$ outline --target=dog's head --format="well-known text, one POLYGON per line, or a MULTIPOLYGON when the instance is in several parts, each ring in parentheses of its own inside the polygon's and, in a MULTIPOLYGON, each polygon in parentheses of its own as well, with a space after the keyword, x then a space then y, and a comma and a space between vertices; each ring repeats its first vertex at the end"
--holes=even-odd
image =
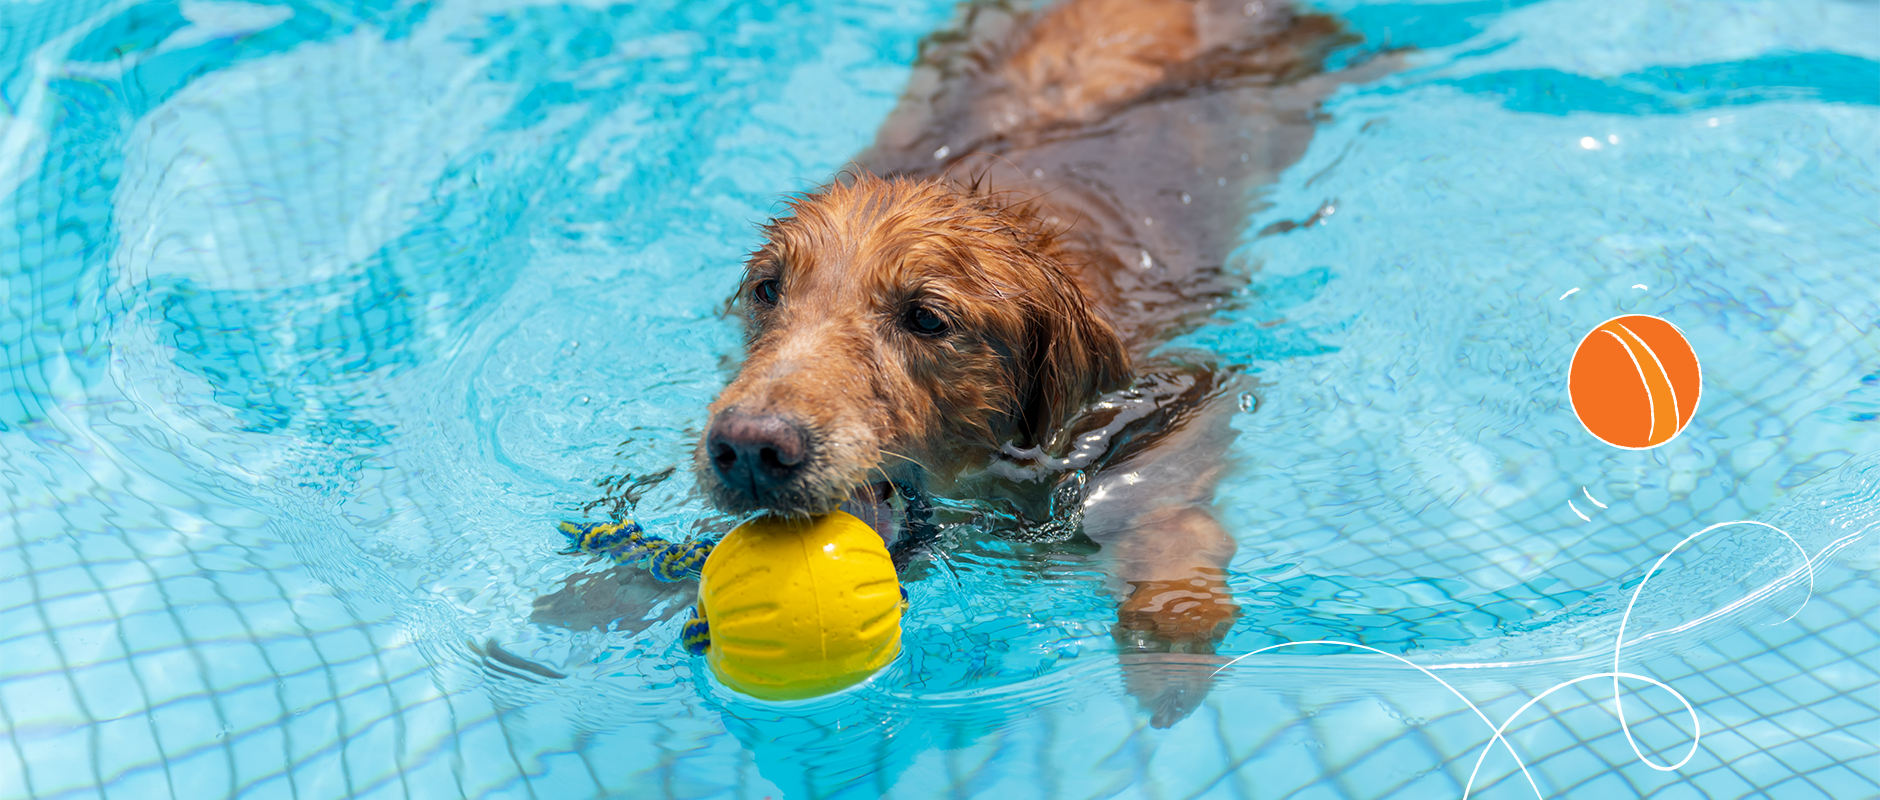
POLYGON ((1128 358, 1116 333, 1059 261, 1053 237, 1026 208, 941 182, 862 176, 796 199, 789 213, 766 226, 767 241, 751 257, 734 304, 746 322, 748 357, 739 374, 710 407, 711 419, 695 456, 699 479, 717 506, 731 513, 821 514, 882 481, 946 481, 966 467, 983 465, 1004 442, 1038 443, 1080 405, 1127 380, 1128 358))

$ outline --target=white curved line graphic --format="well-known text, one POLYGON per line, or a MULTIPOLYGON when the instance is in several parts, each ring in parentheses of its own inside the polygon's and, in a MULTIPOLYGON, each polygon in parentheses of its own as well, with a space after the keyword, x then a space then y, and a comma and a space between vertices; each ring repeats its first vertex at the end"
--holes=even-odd
MULTIPOLYGON (((1434 679, 1459 699, 1492 729, 1491 739, 1484 746, 1465 786, 1463 800, 1467 800, 1487 755, 1498 743, 1511 755, 1537 797, 1546 800, 1528 767, 1504 734, 1523 713, 1546 697, 1560 690, 1588 680, 1612 677, 1614 690, 1614 711, 1629 744, 1640 762, 1657 771, 1675 771, 1688 764, 1698 751, 1701 741, 1701 722, 1693 704, 1669 685, 1652 677, 1619 671, 1627 624, 1637 601, 1652 577, 1669 558, 1685 545, 1714 530, 1732 525, 1756 525, 1775 531, 1791 543, 1804 559, 1803 569, 1808 580, 1808 595, 1797 609, 1777 625, 1793 620, 1806 605, 1814 590, 1814 570, 1816 562, 1861 537, 1862 533, 1850 534, 1830 543, 1812 558, 1794 537, 1776 526, 1753 520, 1735 520, 1711 525, 1685 538, 1659 558, 1636 587, 1625 609, 1615 641, 1612 671, 1585 675, 1557 684, 1524 703, 1500 725, 1495 725, 1477 705, 1427 667, 1414 663, 1399 655, 1361 644, 1328 640, 1288 642, 1263 647, 1236 657, 1216 669, 1212 674, 1216 675, 1243 660, 1262 653, 1288 647, 1311 645, 1331 645, 1363 650, 1389 657, 1434 679), (1644 681, 1671 693, 1684 707, 1693 724, 1690 750, 1675 764, 1659 765, 1644 754, 1632 734, 1622 703, 1621 678, 1644 681)), ((1442 668, 1473 668, 1483 666, 1479 664, 1438 665, 1442 668)), ((1763 597, 1771 593, 1769 586, 1752 593, 1752 597, 1763 597)), ((1650 639, 1664 632, 1652 632, 1640 636, 1635 641, 1650 639)), ((1790 578, 1785 577, 1775 583, 1784 586, 1790 578)), ((1731 608, 1740 607, 1740 601, 1729 604, 1731 608)), ((1691 627, 1689 622, 1673 630, 1691 627)), ((1703 617, 1709 619, 1718 615, 1714 613, 1703 617)))
POLYGON ((1666 385, 1672 401, 1673 421, 1674 427, 1681 419, 1679 412, 1680 404, 1675 384, 1672 383, 1669 373, 1655 352, 1645 340, 1633 331, 1623 325, 1616 325, 1637 340, 1639 345, 1652 359, 1665 379, 1666 385))
POLYGON ((1589 490, 1585 487, 1583 487, 1583 493, 1590 502, 1602 509, 1608 509, 1607 505, 1599 501, 1591 495, 1589 490))
POLYGON ((1655 433, 1655 400, 1652 395, 1649 382, 1644 374, 1642 367, 1626 340, 1615 332, 1601 328, 1601 332, 1603 332, 1619 341, 1637 371, 1648 400, 1648 416, 1651 426, 1648 430, 1647 440, 1648 446, 1652 440, 1655 433))

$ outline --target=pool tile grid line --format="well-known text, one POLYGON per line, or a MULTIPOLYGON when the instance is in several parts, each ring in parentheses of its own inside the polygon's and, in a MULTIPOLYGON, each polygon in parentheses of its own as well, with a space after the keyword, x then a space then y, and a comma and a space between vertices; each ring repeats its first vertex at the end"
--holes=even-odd
MULTIPOLYGON (((103 787, 104 783, 97 731, 98 718, 88 709, 86 698, 72 672, 72 665, 59 638, 50 637, 51 650, 70 696, 85 720, 87 731, 87 750, 86 767, 90 770, 91 786, 103 787)), ((28 548, 21 547, 19 556, 26 567, 24 580, 34 596, 33 606, 42 630, 48 633, 57 630, 40 599, 40 576, 28 548)), ((34 793, 33 762, 22 750, 20 758, 23 781, 29 793, 34 793)), ((132 674, 145 708, 152 707, 151 697, 141 675, 132 674)), ((172 795, 175 791, 168 758, 159 747, 159 759, 172 795)), ((97 590, 103 586, 87 566, 82 569, 97 590)), ((18 717, 4 708, 5 696, 0 692, 0 712, 10 720, 18 717)), ((113 615, 121 613, 115 606, 115 602, 107 595, 104 602, 112 606, 113 615)), ((120 639, 120 645, 130 652, 128 644, 120 639)), ((16 740, 16 748, 24 748, 24 743, 16 740)), ((17 523, 14 532, 19 535, 17 523)))
MULTIPOLYGON (((1779 651, 1775 654, 1789 665, 1785 673, 1798 674, 1805 671, 1805 665, 1796 663, 1789 653, 1779 651)), ((345 662, 339 663, 328 661, 323 661, 323 668, 329 670, 344 665, 345 662)), ((1829 598, 1819 598, 1823 602, 1834 602, 1829 598)), ((506 727, 508 723, 501 723, 506 727)))
MULTIPOLYGON (((161 703, 154 702, 141 670, 134 666, 144 657, 164 652, 138 648, 125 638, 123 622, 134 618, 125 615, 111 592, 103 591, 104 583, 89 563, 81 567, 99 597, 120 621, 116 626, 118 643, 123 655, 116 658, 89 662, 82 668, 90 673, 117 660, 131 665, 130 676, 142 698, 142 708, 154 719, 157 710, 203 699, 207 700, 220 727, 227 733, 232 728, 219 697, 241 686, 213 687, 182 694, 161 703)), ((185 653, 198 676, 205 681, 210 677, 210 669, 198 646, 214 642, 187 634, 190 627, 181 616, 182 604, 175 600, 157 568, 145 563, 149 581, 165 601, 165 612, 176 630, 183 632, 180 642, 168 650, 185 653)), ((50 643, 58 661, 57 672, 62 676, 87 723, 93 786, 104 787, 97 743, 98 719, 87 699, 90 693, 82 687, 71 659, 56 637, 50 643)), ((284 714, 289 705, 281 694, 288 680, 298 674, 312 674, 315 670, 324 675, 344 730, 343 699, 333 682, 334 668, 346 665, 327 660, 321 652, 320 638, 302 624, 300 635, 311 644, 319 665, 310 665, 298 673, 276 669, 264 681, 275 683, 277 699, 284 714)), ((244 604, 237 603, 224 592, 221 583, 211 580, 222 605, 243 621, 247 636, 229 638, 254 642, 261 655, 273 668, 272 649, 265 644, 270 638, 256 634, 244 611, 244 604)), ((176 751, 158 746, 159 763, 173 792, 177 789, 170 771, 172 759, 188 759, 193 753, 176 751)), ((26 577, 35 593, 41 592, 39 577, 44 573, 36 569, 30 547, 20 547, 18 553, 27 566, 26 577)), ((40 597, 33 602, 43 630, 58 630, 45 614, 46 602, 40 597)), ((379 648, 369 647, 359 661, 370 657, 379 668, 382 680, 386 674, 379 648)), ((195 750, 221 747, 227 759, 233 758, 228 741, 209 740, 195 750)), ((194 549, 185 546, 190 562, 197 567, 195 574, 211 574, 201 563, 194 549)), ((268 569, 258 569, 269 574, 281 599, 289 594, 268 569)), ((17 755, 28 765, 19 741, 12 742, 17 755)), ((18 723, 17 716, 9 710, 5 710, 10 726, 18 723)), ((29 767, 24 776, 28 786, 32 785, 33 777, 29 767)), ((153 727, 152 734, 160 743, 164 736, 153 727)), ((236 774, 231 761, 228 776, 232 782, 236 774)), ((353 625, 355 629, 368 636, 363 625, 353 625)), ((394 713, 394 723, 402 723, 402 718, 394 713)), ((294 763, 290 749, 287 763, 294 763)), ((380 685, 388 685, 389 681, 381 680, 380 685)), ((291 748, 291 735, 286 744, 291 748)))
MULTIPOLYGON (((706 764, 739 770, 734 782, 759 797, 764 781, 749 751, 724 733, 694 741, 634 742, 614 736, 611 749, 578 743, 568 752, 544 752, 542 719, 501 704, 511 699, 533 703, 532 695, 464 682, 448 651, 451 643, 416 647, 400 634, 437 635, 406 624, 337 623, 316 609, 302 615, 295 576, 269 572, 272 590, 231 576, 220 564, 225 555, 192 542, 187 553, 123 560, 115 557, 83 566, 65 562, 68 555, 0 537, 0 571, 14 587, 0 583, 0 593, 30 594, 25 603, 1 600, 6 639, 0 647, 42 650, 44 660, 27 670, 26 680, 64 686, 70 702, 89 703, 69 718, 103 718, 60 739, 73 767, 88 748, 93 768, 60 773, 52 760, 35 775, 43 783, 91 780, 113 796, 159 796, 168 785, 172 794, 231 759, 244 769, 274 769, 260 777, 228 771, 243 791, 259 796, 336 797, 340 788, 366 795, 435 791, 466 796, 560 796, 554 760, 570 767, 573 754, 595 785, 611 787, 621 795, 695 796, 683 779, 706 764), (250 720, 248 706, 276 704, 286 716, 304 686, 320 698, 300 717, 266 731, 250 720), (154 757, 135 761, 130 772, 113 771, 129 760, 110 743, 126 726, 141 726, 158 746, 154 757), (193 714, 236 729, 221 744, 171 733, 171 716, 193 714), (280 679, 272 689, 248 680, 223 684, 216 677, 255 657, 280 679), (129 672, 116 688, 126 705, 142 704, 141 713, 114 719, 113 699, 92 694, 94 683, 129 672), (638 774, 618 768, 622 751, 654 748, 658 765, 638 774), (94 635, 114 636, 119 653, 91 659, 79 640, 94 635), (195 686, 172 697, 165 668, 194 673, 195 686), (272 608, 245 600, 268 595, 297 615, 286 625, 272 608), (381 747, 383 741, 440 732, 412 749, 381 747), (95 587, 110 620, 77 601, 93 600, 95 587), (396 752, 394 771, 381 769, 383 752, 396 752), (428 727, 426 721, 441 717, 451 720, 449 729, 428 727), (192 746, 165 751, 162 741, 185 741, 192 746), (354 648, 363 639, 375 663, 354 648), (227 695, 214 702, 203 694, 211 689, 227 695), (16 580, 12 569, 32 558, 16 580)), ((1653 660, 1654 672, 1676 686, 1703 684, 1705 721, 1725 720, 1713 736, 1707 725, 1705 747, 1718 753, 1708 770, 1680 779, 1715 796, 1737 796, 1760 790, 1774 796, 1812 796, 1817 792, 1880 796, 1872 783, 1880 764, 1847 759, 1859 751, 1839 732, 1880 734, 1873 719, 1873 668, 1880 663, 1873 625, 1861 623, 1873 610, 1871 584, 1844 577, 1841 587, 1812 601, 1810 613, 1833 610, 1841 615, 1831 626, 1815 615, 1808 626, 1752 628, 1719 644, 1726 665, 1720 669, 1700 652, 1653 660)), ((1611 709, 1589 691, 1526 723, 1535 734, 1537 768, 1559 777, 1583 776, 1572 794, 1676 794, 1637 764, 1606 721, 1611 709)), ((955 741, 931 762, 949 770, 932 785, 898 784, 887 773, 873 776, 875 790, 900 786, 899 796, 997 786, 1021 785, 1009 772, 1031 766, 998 763, 1000 759, 1036 751, 1041 774, 1031 784, 1070 795, 1090 793, 1080 773, 1046 775, 1051 764, 1079 764, 1080 752, 1068 761, 1051 757, 1056 742, 1074 740, 1079 717, 1046 711, 1035 721, 981 742, 955 741)), ((1536 580, 1515 560, 1416 550, 1408 556, 1369 542, 1350 542, 1339 569, 1365 575, 1414 574, 1480 576, 1487 582, 1536 580)), ((1229 742, 1233 704, 1215 696, 1199 714, 1214 713, 1215 742, 1205 742, 1209 758, 1225 762, 1241 756, 1250 769, 1226 773, 1209 786, 1260 796, 1246 773, 1291 754, 1304 725, 1259 728, 1251 743, 1229 742)), ((1388 746, 1420 742, 1433 756, 1426 766, 1435 776, 1379 779, 1378 788, 1403 797, 1455 776, 1448 760, 1465 760, 1474 751, 1455 744, 1477 724, 1458 710, 1384 740, 1388 746)), ((1802 475, 1809 465, 1790 465, 1787 454, 1744 451, 1739 465, 1729 453, 1708 457, 1704 491, 1716 493, 1711 478, 1754 484, 1763 499, 1728 497, 1728 503, 1757 505, 1772 492, 1779 499, 1791 473, 1802 475)), ((1299 794, 1371 796, 1361 772, 1384 759, 1338 761, 1329 750, 1300 750, 1319 777, 1299 780, 1299 794)), ((1537 501, 1527 508, 1516 505, 1483 524, 1507 527, 1523 543, 1585 533, 1571 513, 1537 501)), ((31 336, 6 356, 5 377, 29 386, 51 386, 60 367, 54 343, 54 337, 31 336)), ((1790 435, 1778 413, 1795 392, 1761 394, 1741 391, 1742 412, 1730 416, 1727 426, 1757 431, 1772 423, 1778 438, 1790 435)), ((1155 742, 1186 741, 1136 729, 1110 756, 1133 762, 1136 777, 1162 776, 1155 742)), ((1569 586, 1598 586, 1593 574, 1619 583, 1641 568, 1629 559, 1606 557, 1557 573, 1569 586)), ((1315 513, 1311 525, 1402 528, 1404 518, 1388 508, 1356 505, 1349 516, 1315 513)), ((1652 512, 1637 512, 1625 523, 1676 531, 1681 515, 1718 508, 1693 496, 1652 512)), ((35 30, 14 32, 41 41, 84 0, 59 0, 33 16, 35 30)), ((0 724, 17 733, 20 714, 34 731, 34 702, 8 703, 0 689, 0 724)), ((68 278, 34 275, 15 283, 31 302, 70 291, 44 288, 68 278)), ((1781 301, 1738 321, 1772 335, 1784 322, 1781 301)), ((34 223, 41 239, 25 245, 38 251, 52 250, 58 213, 34 223)), ((245 247, 293 240, 275 230, 243 231, 245 247)), ((1411 519, 1440 536, 1450 523, 1439 513, 1411 519)), ((1761 191, 1782 191, 1783 185, 1751 171, 1743 177, 1761 191)), ((24 767, 31 744, 9 735, 9 751, 24 767)), ((217 312, 193 321, 206 328, 241 321, 217 312)), ((1187 782, 1115 788, 1150 795, 1187 782)), ((1708 298, 1727 297, 1730 287, 1707 285, 1693 289, 1708 298)), ((250 166, 277 177, 294 169, 248 162, 250 166)), ((1497 784, 1498 795, 1524 796, 1525 786, 1497 784)), ((1868 353, 1873 348, 1854 340, 1841 353, 1868 353)), ((334 102, 337 93, 309 93, 312 102, 334 102)), ((47 179, 37 190, 51 197, 55 181, 47 179)), ((1752 384, 1781 375, 1758 373, 1752 384)), ((30 396, 25 404, 57 400, 30 396)), ((0 455, 0 471, 14 468, 0 455)), ((61 435, 43 428, 32 436, 61 435)), ((343 337, 363 336, 346 327, 343 337)))
MULTIPOLYGON (((283 767, 274 774, 287 778, 289 793, 299 795, 291 765, 305 762, 325 751, 344 756, 344 737, 320 736, 326 744, 322 750, 296 757, 293 751, 293 732, 291 726, 282 727, 274 723, 236 729, 227 722, 227 715, 216 698, 240 693, 244 689, 271 682, 280 711, 276 716, 281 719, 328 710, 338 719, 341 731, 351 730, 345 718, 347 698, 380 689, 390 690, 395 683, 416 678, 428 684, 432 681, 429 668, 418 666, 398 677, 388 677, 383 660, 385 650, 375 646, 352 658, 338 661, 327 658, 320 643, 326 634, 316 634, 302 624, 299 636, 280 634, 268 637, 253 634, 247 639, 255 643, 262 656, 272 664, 273 650, 267 643, 271 641, 291 641, 297 638, 308 643, 315 661, 295 670, 274 669, 273 673, 259 680, 187 692, 158 703, 151 700, 148 690, 143 687, 142 672, 134 667, 144 658, 165 652, 161 650, 139 650, 124 643, 124 655, 112 659, 90 662, 76 669, 70 666, 68 659, 57 668, 46 673, 56 672, 73 687, 73 694, 81 704, 87 695, 76 676, 113 663, 124 663, 132 666, 131 675, 139 686, 144 698, 141 713, 153 717, 164 708, 179 708, 205 700, 210 700, 225 734, 206 741, 196 747, 179 750, 158 746, 159 763, 146 767, 133 766, 112 772, 115 779, 121 779, 143 769, 162 767, 167 777, 171 762, 188 760, 201 752, 221 749, 226 753, 255 737, 271 734, 278 729, 283 731, 283 767), (323 676, 329 698, 297 708, 284 696, 287 685, 297 677, 323 676), (334 677, 348 667, 368 664, 378 667, 380 680, 364 684, 350 694, 339 693, 334 677)), ((376 720, 360 721, 355 738, 368 732, 387 719, 399 730, 393 737, 402 741, 403 718, 409 712, 420 709, 424 702, 400 704, 393 692, 393 711, 376 720)), ((95 715, 87 708, 82 711, 94 738, 99 722, 95 715)), ((199 675, 206 680, 210 672, 202 658, 190 659, 199 675)), ((380 780, 405 782, 404 770, 400 769, 380 780)), ((368 625, 354 624, 345 628, 369 637, 368 625)), ((194 644, 182 644, 167 649, 179 652, 195 650, 194 644)), ((371 790, 374 786, 355 786, 348 789, 348 795, 371 790)), ((251 783, 260 783, 273 776, 264 774, 253 777, 251 783)), ((0 712, 8 712, 9 726, 17 723, 1 701, 0 712)), ((103 787, 111 785, 94 776, 93 786, 103 787)), ((241 604, 226 601, 239 615, 241 604)), ((12 679, 30 678, 30 675, 14 675, 12 679)), ((406 783, 404 794, 411 796, 410 786, 406 783)), ((94 748, 92 755, 95 763, 99 754, 94 748)), ((153 732, 159 742, 164 738, 153 732)))
MULTIPOLYGON (((1774 655, 1787 665, 1781 672, 1785 674, 1793 675, 1798 674, 1804 674, 1810 665, 1797 663, 1792 655, 1787 652, 1778 650, 1774 655)), ((338 668, 348 665, 353 662, 334 662, 321 655, 321 669, 329 674, 329 686, 331 686, 331 672, 338 668)), ((96 577, 95 572, 87 572, 86 574, 94 585, 102 584, 102 580, 96 577)), ((66 674, 69 680, 73 671, 68 667, 62 667, 60 671, 66 674)), ((275 584, 277 592, 284 594, 286 590, 277 581, 275 584)), ((311 632, 306 630, 303 625, 302 630, 310 639, 318 639, 311 632)), ((506 719, 496 723, 506 730, 509 724, 506 719)), ((180 603, 171 602, 166 605, 172 609, 180 607, 180 603)), ((1834 600, 1830 598, 1819 598, 1817 602, 1823 602, 1834 603, 1834 600)), ((228 600, 226 594, 223 594, 224 604, 233 604, 231 600, 228 600)), ((186 758, 188 754, 170 754, 177 758, 186 758)), ((44 604, 36 604, 36 606, 43 615, 44 604)), ((156 573, 156 569, 154 566, 149 568, 151 573, 156 573)), ((184 624, 177 619, 176 624, 180 627, 184 624)), ((1841 608, 1845 619, 1846 617, 1846 610, 1841 608)), ((167 594, 167 589, 165 589, 165 597, 174 597, 167 594)), ((1788 697, 1784 698, 1792 701, 1796 698, 1788 697)), ((252 623, 248 625, 252 630, 252 623)), ((200 662, 200 657, 198 653, 198 662, 200 662)), ((35 576, 41 573, 35 572, 35 576)), ((42 624, 50 624, 42 621, 42 624)), ((1844 651, 1842 655, 1847 655, 1844 651)), ((1837 607, 1839 603, 1835 603, 1837 607)), ((127 647, 127 651, 131 649, 127 647)), ((504 738, 508 738, 506 734, 504 738)), ((192 549, 192 556, 194 552, 192 549)))

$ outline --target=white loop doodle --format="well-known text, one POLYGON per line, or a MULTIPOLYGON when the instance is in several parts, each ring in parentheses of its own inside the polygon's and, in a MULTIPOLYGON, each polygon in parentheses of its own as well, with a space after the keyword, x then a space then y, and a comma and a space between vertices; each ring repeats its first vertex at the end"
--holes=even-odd
MULTIPOLYGON (((1238 656, 1214 670, 1216 675, 1240 661, 1262 653, 1288 647, 1311 645, 1331 645, 1365 650, 1392 658, 1434 679, 1469 707, 1492 731, 1492 738, 1483 748, 1464 788, 1463 799, 1467 800, 1488 753, 1498 742, 1513 758, 1538 798, 1545 798, 1524 761, 1504 735, 1509 726, 1531 707, 1555 692, 1585 681, 1606 678, 1613 679, 1615 714, 1628 741, 1638 759, 1653 770, 1673 772, 1688 763, 1697 753, 1701 739, 1701 722, 1693 704, 1670 686, 1651 677, 1619 671, 1626 630, 1633 608, 1650 579, 1669 558, 1685 545, 1713 530, 1734 525, 1756 525, 1775 531, 1793 544, 1804 560, 1802 568, 1808 581, 1808 597, 1814 591, 1814 569, 1817 561, 1849 544, 1862 534, 1852 534, 1833 541, 1811 558, 1796 539, 1781 528, 1758 521, 1738 520, 1711 525, 1685 538, 1663 555, 1641 579, 1625 609, 1615 641, 1612 671, 1581 676, 1551 687, 1523 704, 1500 725, 1493 723, 1484 712, 1458 690, 1429 669, 1398 655, 1366 645, 1328 640, 1297 641, 1271 645, 1238 656), (1692 722, 1692 739, 1689 751, 1676 764, 1660 765, 1645 755, 1632 735, 1622 702, 1621 678, 1644 681, 1667 691, 1683 705, 1692 722)), ((1786 576, 1753 595, 1761 596, 1790 582, 1786 576)), ((1792 620, 1807 604, 1806 596, 1801 606, 1778 624, 1792 620)))

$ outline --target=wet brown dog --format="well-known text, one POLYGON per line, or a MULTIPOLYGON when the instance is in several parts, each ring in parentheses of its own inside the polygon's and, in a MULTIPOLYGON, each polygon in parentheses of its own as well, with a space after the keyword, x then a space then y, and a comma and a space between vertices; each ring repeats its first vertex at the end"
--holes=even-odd
POLYGON ((1120 603, 1117 627, 1133 691, 1165 726, 1191 711, 1207 688, 1206 656, 1238 613, 1224 578, 1235 544, 1210 511, 1215 480, 1230 440, 1234 377, 1207 366, 1154 361, 1152 349, 1209 315, 1242 279, 1222 267, 1252 207, 1248 194, 1304 152, 1316 104, 1345 77, 1318 74, 1326 50, 1340 40, 1334 23, 1273 4, 1176 0, 1073 0, 1036 14, 969 5, 960 35, 929 40, 905 98, 853 175, 791 202, 790 213, 768 224, 736 298, 748 330, 748 359, 715 404, 696 459, 700 483, 724 511, 816 515, 846 502, 876 506, 891 492, 1001 501, 1014 510, 1014 535, 1036 539, 1082 534, 1100 545, 1120 603))

